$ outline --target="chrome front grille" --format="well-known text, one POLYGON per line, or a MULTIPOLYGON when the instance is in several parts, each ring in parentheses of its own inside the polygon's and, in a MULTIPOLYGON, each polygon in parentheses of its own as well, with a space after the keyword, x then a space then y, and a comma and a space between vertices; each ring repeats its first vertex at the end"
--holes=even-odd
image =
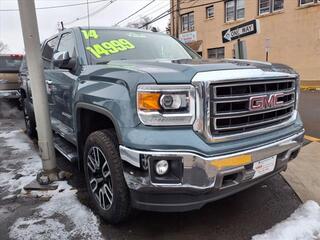
POLYGON ((288 121, 294 113, 296 96, 295 79, 283 79, 281 80, 274 79, 270 80, 251 81, 226 83, 210 83, 210 99, 209 103, 210 109, 210 131, 212 136, 217 136, 235 134, 256 130, 279 124, 288 121), (268 96, 271 94, 279 94, 283 94, 277 99, 283 103, 281 105, 273 106, 260 110, 250 110, 249 106, 251 97, 260 96, 268 96))

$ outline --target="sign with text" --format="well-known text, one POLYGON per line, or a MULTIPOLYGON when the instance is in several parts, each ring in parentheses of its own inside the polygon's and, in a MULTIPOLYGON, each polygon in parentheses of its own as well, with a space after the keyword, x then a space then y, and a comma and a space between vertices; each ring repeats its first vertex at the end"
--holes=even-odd
POLYGON ((179 34, 179 40, 184 43, 188 43, 192 42, 197 41, 197 32, 193 31, 195 32, 190 32, 179 34))
POLYGON ((227 29, 222 32, 222 39, 223 43, 230 42, 239 38, 254 34, 258 33, 259 25, 259 21, 257 20, 254 20, 247 22, 237 26, 227 29))

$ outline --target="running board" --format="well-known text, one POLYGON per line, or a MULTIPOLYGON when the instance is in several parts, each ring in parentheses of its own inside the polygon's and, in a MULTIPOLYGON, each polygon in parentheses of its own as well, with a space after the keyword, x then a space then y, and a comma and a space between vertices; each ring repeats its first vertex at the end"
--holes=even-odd
POLYGON ((59 152, 66 158, 71 162, 76 162, 78 158, 77 154, 76 147, 58 135, 56 134, 54 134, 53 140, 55 149, 59 152))

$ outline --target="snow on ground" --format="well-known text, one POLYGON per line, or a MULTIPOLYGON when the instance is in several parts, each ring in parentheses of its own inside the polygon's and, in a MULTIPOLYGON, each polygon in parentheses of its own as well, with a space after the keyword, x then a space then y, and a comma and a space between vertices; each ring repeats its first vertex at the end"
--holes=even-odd
POLYGON ((53 191, 53 195, 51 199, 37 208, 32 216, 20 218, 16 221, 10 229, 10 233, 9 234, 10 238, 21 240, 46 239, 60 240, 69 239, 103 239, 99 230, 99 223, 97 218, 90 209, 80 203, 76 196, 76 191, 64 181, 60 182, 57 190, 53 191))
MULTIPOLYGON (((33 146, 33 144, 23 132, 21 129, 14 131, 4 131, 0 132, 0 185, 2 201, 17 197, 19 198, 30 197, 36 198, 41 197, 48 201, 35 208, 32 215, 17 219, 11 227, 9 235, 12 239, 25 240, 32 239, 55 239, 59 240, 70 239, 103 239, 99 230, 99 222, 97 218, 90 209, 80 203, 77 198, 76 194, 77 190, 73 189, 66 181, 60 181, 57 190, 51 191, 34 191, 28 192, 22 189, 24 186, 34 180, 41 167, 41 160, 33 146)), ((8 213, 6 209, 0 206, 0 214, 4 215, 8 213)))
POLYGON ((41 160, 38 155, 35 151, 32 146, 32 142, 28 138, 23 132, 22 130, 15 130, 17 131, 3 132, 0 133, 0 139, 2 139, 2 143, 1 150, 5 149, 11 153, 3 157, 4 159, 0 161, 0 188, 4 190, 1 191, 17 192, 20 192, 24 186, 34 180, 37 174, 41 168, 41 160))
POLYGON ((263 234, 257 235, 252 238, 252 240, 314 240, 320 240, 320 207, 317 202, 312 201, 308 201, 302 205, 287 219, 277 224, 269 230, 268 230, 263 234))

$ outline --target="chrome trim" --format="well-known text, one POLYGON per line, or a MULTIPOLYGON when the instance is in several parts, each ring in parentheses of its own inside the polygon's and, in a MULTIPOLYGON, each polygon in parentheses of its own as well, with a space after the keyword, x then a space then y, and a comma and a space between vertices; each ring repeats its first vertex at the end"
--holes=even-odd
POLYGON ((209 142, 221 142, 233 140, 265 133, 271 131, 277 130, 277 129, 291 125, 296 119, 297 115, 297 111, 292 111, 292 117, 288 121, 272 126, 256 130, 247 131, 242 133, 230 134, 215 136, 211 134, 210 125, 210 109, 211 105, 210 92, 210 84, 215 83, 233 83, 235 80, 239 82, 250 81, 266 81, 275 80, 279 81, 284 80, 296 79, 299 75, 280 72, 268 72, 258 69, 249 68, 247 69, 241 69, 227 70, 203 72, 198 73, 193 77, 192 82, 196 90, 196 119, 193 125, 193 129, 204 137, 209 142))
POLYGON ((119 149, 120 155, 122 160, 123 160, 131 164, 136 167, 140 168, 140 153, 136 151, 128 151, 127 148, 121 145, 120 144, 119 149))
MULTIPOLYGON (((291 153, 301 147, 303 141, 301 137, 305 133, 302 129, 300 132, 279 141, 251 149, 230 154, 215 156, 203 156, 198 153, 182 151, 182 150, 169 151, 163 150, 154 150, 146 151, 133 149, 120 145, 120 157, 127 162, 129 158, 131 162, 136 163, 140 162, 140 155, 159 157, 182 157, 184 168, 182 183, 176 184, 166 184, 152 183, 149 178, 143 178, 141 184, 147 187, 153 186, 156 187, 185 188, 201 189, 220 188, 218 183, 220 182, 218 178, 233 170, 245 171, 244 166, 240 166, 228 168, 221 170, 217 169, 209 163, 211 162, 246 154, 251 154, 253 163, 254 162, 282 153, 286 152, 285 156, 276 160, 285 161, 289 160, 291 153)), ((131 181, 129 177, 125 175, 127 181, 131 181)), ((130 186, 137 186, 136 182, 135 184, 127 184, 130 186)))
POLYGON ((74 159, 78 156, 75 154, 69 154, 65 152, 64 151, 58 144, 54 143, 54 148, 68 160, 71 162, 74 162, 74 159))
MULTIPOLYGON (((274 91, 257 93, 242 95, 237 95, 221 97, 217 97, 216 95, 216 91, 214 91, 214 98, 215 100, 222 99, 231 99, 244 98, 248 97, 264 95, 269 94, 283 93, 287 94, 296 92, 295 91, 295 88, 290 88, 290 89, 274 91)), ((245 84, 248 85, 249 85, 249 83, 245 84)), ((215 88, 214 86, 213 88, 215 88)), ((212 98, 211 99, 212 101, 212 98)))
POLYGON ((6 98, 15 99, 20 97, 20 92, 17 90, 0 90, 0 98, 6 98))
MULTIPOLYGON (((240 114, 252 112, 253 111, 247 110, 248 111, 226 112, 221 112, 217 113, 216 110, 216 103, 217 105, 216 101, 214 107, 214 112, 215 116, 231 115, 235 115, 240 114)), ((291 105, 293 105, 295 108, 295 102, 293 99, 292 101, 285 103, 280 106, 285 107, 287 107, 291 105)), ((267 112, 270 112, 276 110, 280 110, 280 109, 276 107, 271 107, 273 108, 268 108, 268 110, 272 110, 267 112)), ((256 111, 256 113, 266 113, 263 111, 256 111)), ((247 100, 241 100, 244 101, 249 101, 247 100)), ((234 102, 236 101, 232 101, 230 102, 234 102)), ((242 101, 238 101, 236 102, 240 102, 242 101)))
MULTIPOLYGON (((216 120, 217 122, 217 118, 215 118, 214 125, 215 130, 228 130, 239 129, 248 127, 252 127, 262 125, 266 123, 270 123, 287 118, 291 116, 292 115, 291 113, 282 116, 276 119, 272 119, 266 120, 262 122, 260 122, 249 124, 241 125, 226 127, 217 127, 216 120)), ((226 119, 224 118, 218 118, 221 119, 226 119)), ((280 108, 279 110, 281 110, 280 108)))
MULTIPOLYGON (((260 111, 249 111, 249 113, 243 114, 238 116, 236 115, 237 116, 232 116, 218 117, 218 119, 226 119, 235 118, 251 116, 256 115, 272 112, 279 110, 281 110, 286 109, 292 107, 288 105, 289 106, 284 106, 276 108, 271 108, 266 110, 260 111)), ((294 107, 293 103, 292 106, 293 107, 294 107)))

